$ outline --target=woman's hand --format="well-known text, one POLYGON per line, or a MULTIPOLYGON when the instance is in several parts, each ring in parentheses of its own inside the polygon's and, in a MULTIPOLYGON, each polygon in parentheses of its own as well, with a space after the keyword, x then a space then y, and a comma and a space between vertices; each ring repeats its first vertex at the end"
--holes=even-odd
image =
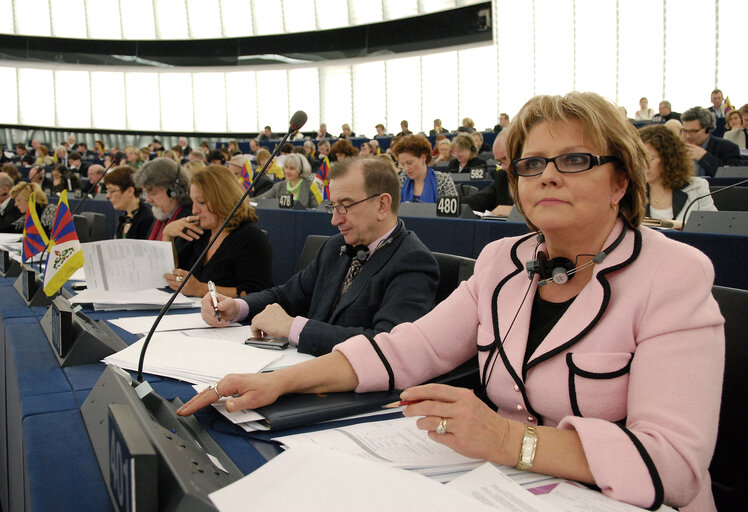
POLYGON ((170 241, 177 237, 180 237, 188 241, 198 240, 204 231, 199 225, 199 219, 195 216, 187 216, 173 221, 166 225, 163 232, 163 236, 162 240, 166 241, 170 241))
MULTIPOLYGON (((207 285, 204 283, 191 276, 187 281, 181 291, 181 293, 187 296, 204 296, 207 292, 207 285)), ((175 269, 173 273, 164 274, 163 277, 167 280, 169 287, 173 290, 177 290, 185 276, 188 274, 188 271, 181 269, 175 269)))
POLYGON ((424 416, 417 421, 418 428, 427 431, 430 438, 453 449, 464 456, 512 466, 518 464, 519 448, 523 434, 519 433, 518 441, 514 442, 515 430, 523 428, 521 424, 505 419, 492 410, 468 389, 439 384, 428 384, 406 389, 401 395, 401 399, 420 402, 409 405, 402 411, 405 416, 424 416), (443 418, 446 432, 442 434, 435 432, 443 418))
POLYGON ((237 374, 229 374, 219 381, 214 389, 208 388, 199 393, 175 412, 181 416, 188 416, 219 399, 219 392, 222 397, 227 397, 226 406, 227 411, 232 412, 247 409, 253 409, 267 405, 276 401, 283 391, 273 371, 269 373, 237 374))

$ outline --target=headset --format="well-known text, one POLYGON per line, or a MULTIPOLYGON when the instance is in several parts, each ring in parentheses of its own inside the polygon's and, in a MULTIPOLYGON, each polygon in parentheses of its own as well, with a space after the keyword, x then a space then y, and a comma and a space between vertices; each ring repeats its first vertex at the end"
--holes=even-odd
MULTIPOLYGON (((343 244, 340 249, 340 255, 346 255, 352 259, 354 258, 363 263, 370 257, 371 252, 368 246, 362 244, 354 246, 349 244, 343 244)), ((402 220, 398 220, 397 226, 386 240, 380 243, 378 247, 383 247, 389 244, 404 231, 404 223, 402 220)))
POLYGON ((180 169, 178 164, 177 166, 176 173, 174 181, 172 187, 167 188, 167 195, 171 198, 177 198, 177 189, 180 185, 180 169))

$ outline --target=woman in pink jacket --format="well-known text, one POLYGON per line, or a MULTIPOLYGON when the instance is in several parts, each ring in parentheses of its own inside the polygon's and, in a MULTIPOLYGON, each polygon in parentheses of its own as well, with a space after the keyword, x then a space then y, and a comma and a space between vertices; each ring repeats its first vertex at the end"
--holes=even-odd
POLYGON ((639 225, 644 215, 646 152, 634 128, 620 115, 616 107, 594 93, 571 93, 564 97, 538 96, 527 102, 508 129, 507 150, 511 162, 510 189, 534 234, 491 242, 478 257, 473 276, 430 313, 412 324, 403 324, 370 340, 360 335, 337 346, 331 355, 269 374, 226 376, 215 391, 204 391, 178 411, 188 415, 222 395, 240 394, 226 402, 229 411, 266 405, 283 393, 405 389, 401 398, 418 402, 405 408, 405 416, 419 416, 418 425, 432 438, 468 456, 591 484, 615 499, 650 509, 664 503, 694 510, 714 510, 708 467, 716 441, 724 357, 723 319, 711 294, 713 270, 708 258, 696 250, 639 225), (434 384, 412 387, 455 367, 478 354, 483 401, 469 390, 434 384))

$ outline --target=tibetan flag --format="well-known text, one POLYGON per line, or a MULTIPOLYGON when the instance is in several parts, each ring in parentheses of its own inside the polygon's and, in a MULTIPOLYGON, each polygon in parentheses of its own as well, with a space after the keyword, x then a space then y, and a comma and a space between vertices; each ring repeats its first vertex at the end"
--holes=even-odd
POLYGON ((246 190, 250 187, 253 181, 252 175, 253 173, 249 159, 245 158, 244 163, 242 167, 241 174, 242 182, 246 190))
POLYGON ((314 196, 317 201, 318 205, 322 204, 323 198, 325 191, 325 185, 319 177, 315 177, 310 187, 310 190, 314 196))
POLYGON ((67 200, 67 190, 63 190, 58 203, 50 235, 50 247, 45 270, 44 291, 47 296, 51 296, 55 294, 78 268, 82 267, 84 263, 83 256, 67 200))
MULTIPOLYGON (((330 169, 330 162, 328 157, 324 156, 321 164, 316 176, 316 178, 320 180, 322 184, 323 195, 322 199, 327 200, 330 198, 329 191, 329 179, 328 177, 330 169)), ((320 203, 322 201, 317 201, 320 203)))
POLYGON ((36 209, 35 194, 32 190, 28 203, 22 239, 22 261, 25 262, 30 258, 39 253, 43 252, 48 245, 49 241, 40 221, 36 209))
POLYGON ((725 115, 731 111, 734 110, 734 106, 732 105, 728 96, 725 100, 723 107, 723 112, 725 115))

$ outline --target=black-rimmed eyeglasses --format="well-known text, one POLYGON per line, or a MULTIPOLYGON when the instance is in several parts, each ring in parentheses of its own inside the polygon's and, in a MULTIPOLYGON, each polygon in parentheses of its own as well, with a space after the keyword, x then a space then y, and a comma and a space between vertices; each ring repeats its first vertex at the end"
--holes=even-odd
POLYGON ((325 208, 328 213, 333 214, 335 211, 339 214, 346 214, 350 208, 354 206, 379 196, 383 193, 377 193, 361 200, 348 204, 341 204, 335 205, 331 203, 325 205, 325 208))
POLYGON ((515 176, 522 177, 530 177, 542 174, 550 162, 553 162, 559 172, 564 173, 576 173, 585 171, 597 166, 607 163, 619 161, 618 157, 610 156, 599 156, 588 153, 566 153, 553 158, 535 157, 530 157, 514 160, 511 165, 511 169, 515 176))

